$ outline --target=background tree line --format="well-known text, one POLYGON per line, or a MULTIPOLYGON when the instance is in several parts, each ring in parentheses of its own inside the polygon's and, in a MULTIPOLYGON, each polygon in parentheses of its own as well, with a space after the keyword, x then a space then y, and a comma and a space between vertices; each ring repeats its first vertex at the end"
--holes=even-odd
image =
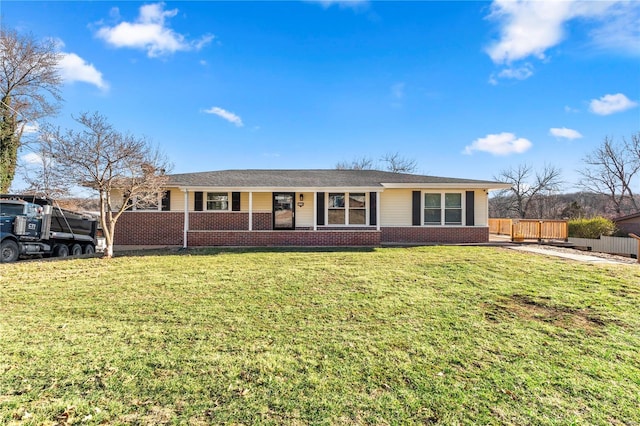
POLYGON ((534 170, 531 166, 523 164, 503 170, 494 176, 495 180, 511 184, 511 188, 497 192, 489 201, 489 217, 529 218, 550 219, 568 219, 601 215, 612 218, 638 212, 640 204, 640 197, 634 194, 633 187, 638 184, 640 168, 640 132, 631 135, 630 139, 622 138, 619 142, 607 136, 596 149, 583 157, 583 166, 578 172, 581 177, 578 183, 579 193, 563 193, 562 188, 564 184, 560 169, 550 164, 539 170, 534 170))

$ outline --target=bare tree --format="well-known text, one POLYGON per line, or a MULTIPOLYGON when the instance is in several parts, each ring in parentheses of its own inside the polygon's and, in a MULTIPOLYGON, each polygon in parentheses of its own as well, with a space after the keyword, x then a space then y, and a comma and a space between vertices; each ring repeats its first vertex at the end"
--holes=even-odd
POLYGON ((61 100, 59 88, 63 81, 58 66, 61 57, 53 40, 39 42, 28 36, 22 36, 12 30, 0 28, 0 192, 7 192, 15 175, 18 152, 26 125, 56 112, 61 100))
POLYGON ((335 168, 339 170, 374 170, 375 166, 372 159, 369 157, 362 156, 364 157, 357 158, 349 162, 345 161, 340 162, 336 164, 335 168))
POLYGON ((58 200, 64 197, 68 197, 70 193, 70 183, 65 176, 61 175, 55 166, 53 159, 49 157, 44 146, 38 145, 37 149, 30 154, 29 159, 29 164, 24 164, 20 167, 23 180, 30 186, 22 192, 50 198, 58 200))
POLYGON ((385 165, 385 170, 395 173, 414 173, 417 169, 417 163, 415 159, 411 159, 406 157, 403 157, 397 152, 393 153, 388 153, 383 156, 381 160, 385 165))
POLYGON ((494 179, 501 182, 511 184, 511 188, 506 190, 501 191, 496 195, 508 198, 510 201, 509 209, 514 212, 517 217, 521 218, 525 218, 530 211, 535 201, 543 195, 548 195, 559 190, 561 183, 561 170, 553 166, 545 165, 542 171, 534 171, 530 165, 522 164, 514 168, 512 167, 501 171, 494 179))
POLYGON ((114 129, 102 115, 84 113, 74 119, 83 127, 80 131, 46 128, 42 135, 42 141, 47 157, 54 160, 53 166, 68 179, 71 183, 97 191, 100 202, 100 218, 106 242, 105 257, 112 257, 116 223, 126 209, 139 205, 146 205, 157 200, 166 182, 166 173, 170 166, 164 155, 150 145, 146 139, 122 133, 114 129))
POLYGON ((586 190, 607 196, 612 205, 616 215, 637 211, 638 207, 631 188, 632 182, 635 176, 640 170, 640 133, 632 135, 630 142, 623 138, 623 143, 615 143, 611 138, 606 137, 601 145, 582 159, 586 166, 578 172, 583 176, 579 185, 586 190))
POLYGON ((375 163, 373 159, 365 156, 357 158, 351 161, 343 161, 336 164, 335 168, 339 170, 383 170, 395 173, 415 173, 417 166, 416 160, 401 156, 398 152, 393 153, 388 153, 383 156, 378 163, 375 163))

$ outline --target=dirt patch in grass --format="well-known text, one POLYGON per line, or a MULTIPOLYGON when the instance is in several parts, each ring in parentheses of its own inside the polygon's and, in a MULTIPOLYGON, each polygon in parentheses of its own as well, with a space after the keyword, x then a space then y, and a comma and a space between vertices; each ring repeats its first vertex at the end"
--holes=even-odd
POLYGON ((607 321, 600 316, 597 312, 590 308, 576 309, 564 306, 554 305, 544 300, 537 300, 525 295, 514 294, 497 304, 493 304, 488 307, 486 316, 488 320, 497 322, 507 317, 513 317, 530 321, 537 321, 547 323, 557 327, 569 330, 579 329, 591 333, 596 333, 598 330, 607 325, 607 321))

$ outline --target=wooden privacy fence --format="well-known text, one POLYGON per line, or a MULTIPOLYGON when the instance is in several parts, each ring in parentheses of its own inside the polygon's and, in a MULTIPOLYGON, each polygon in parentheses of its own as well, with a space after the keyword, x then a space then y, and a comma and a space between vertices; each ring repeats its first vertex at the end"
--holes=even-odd
POLYGON ((489 227, 490 233, 501 235, 509 235, 513 241, 520 241, 532 239, 539 240, 562 240, 566 241, 568 237, 568 223, 564 220, 548 220, 526 219, 489 219, 489 227))

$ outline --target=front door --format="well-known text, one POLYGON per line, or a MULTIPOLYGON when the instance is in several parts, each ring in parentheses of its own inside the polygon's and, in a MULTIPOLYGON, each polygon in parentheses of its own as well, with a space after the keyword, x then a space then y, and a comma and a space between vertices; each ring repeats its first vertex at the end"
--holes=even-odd
POLYGON ((295 225, 295 193, 273 193, 273 229, 294 229, 295 225))

